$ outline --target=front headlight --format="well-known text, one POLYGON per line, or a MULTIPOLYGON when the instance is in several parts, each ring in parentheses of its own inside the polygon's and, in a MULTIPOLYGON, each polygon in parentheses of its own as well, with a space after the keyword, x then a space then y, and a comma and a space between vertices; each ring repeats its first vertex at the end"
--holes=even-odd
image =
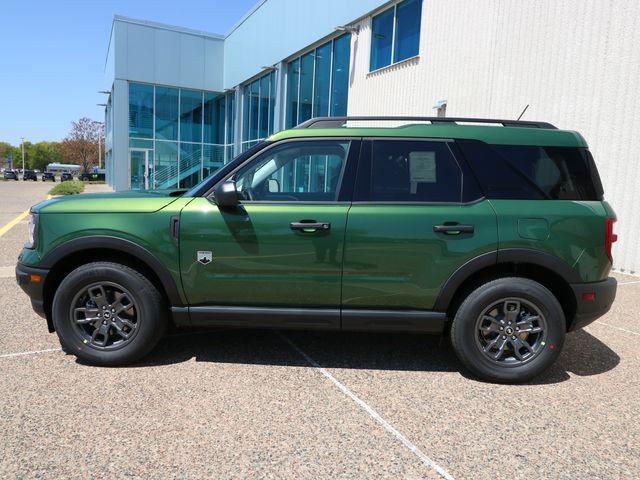
POLYGON ((38 229, 38 215, 34 213, 30 213, 30 217, 28 238, 28 242, 25 244, 25 248, 30 249, 35 249, 37 245, 38 229))

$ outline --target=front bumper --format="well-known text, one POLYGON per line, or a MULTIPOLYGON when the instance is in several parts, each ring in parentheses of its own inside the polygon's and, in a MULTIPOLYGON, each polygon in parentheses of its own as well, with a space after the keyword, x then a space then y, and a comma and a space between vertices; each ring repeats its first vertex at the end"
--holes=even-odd
POLYGON ((18 263, 15 270, 17 283, 30 298, 33 310, 45 319, 46 315, 44 307, 44 285, 46 277, 49 271, 45 269, 40 269, 31 267, 18 263))
POLYGON ((615 298, 617 287, 617 282, 615 278, 610 277, 603 281, 597 282, 570 284, 575 296, 577 308, 576 313, 568 330, 571 331, 584 327, 591 323, 608 312, 615 298))

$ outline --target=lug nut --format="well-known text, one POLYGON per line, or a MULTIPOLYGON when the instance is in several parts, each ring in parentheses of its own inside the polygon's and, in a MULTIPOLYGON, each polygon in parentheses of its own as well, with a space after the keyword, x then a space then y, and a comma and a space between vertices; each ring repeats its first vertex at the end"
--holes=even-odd
POLYGON ((519 327, 515 327, 515 330, 518 331, 521 329, 519 327))
POLYGON ((501 337, 504 339, 508 338, 504 335, 501 337))
POLYGON ((504 328, 503 327, 499 327, 499 329, 501 332, 504 328))
POLYGON ((512 339, 514 339, 515 341, 516 337, 515 334, 514 336, 513 334, 512 339))

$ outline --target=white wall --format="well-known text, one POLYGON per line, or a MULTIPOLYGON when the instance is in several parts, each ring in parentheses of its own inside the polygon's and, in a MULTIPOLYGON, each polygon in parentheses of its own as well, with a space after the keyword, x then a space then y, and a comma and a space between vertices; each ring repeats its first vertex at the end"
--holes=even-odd
POLYGON ((350 115, 436 115, 432 107, 440 99, 448 99, 447 116, 516 118, 527 103, 531 105, 523 119, 548 121, 563 129, 577 130, 587 139, 603 180, 606 198, 617 211, 619 240, 614 251, 614 264, 620 270, 640 272, 640 124, 640 104, 637 100, 640 90, 640 3, 636 0, 542 0, 534 1, 494 0, 423 0, 422 29, 419 59, 369 74, 370 37, 370 18, 363 20, 360 34, 352 37, 352 66, 348 109, 350 115))

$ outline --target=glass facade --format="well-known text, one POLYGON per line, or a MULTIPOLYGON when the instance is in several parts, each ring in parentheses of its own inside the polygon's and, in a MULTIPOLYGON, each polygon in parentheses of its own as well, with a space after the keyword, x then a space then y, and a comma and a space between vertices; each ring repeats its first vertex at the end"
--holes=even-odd
POLYGON ((406 0, 397 4, 392 8, 372 17, 372 32, 370 62, 371 71, 417 56, 419 52, 419 46, 422 4, 422 0, 406 0))
POLYGON ((250 83, 243 86, 242 90, 243 94, 242 151, 245 151, 270 135, 274 132, 274 112, 276 93, 276 76, 274 71, 261 77, 250 83))
POLYGON ((129 83, 129 148, 130 188, 135 189, 157 189, 190 188, 219 168, 233 157, 235 94, 224 94, 133 83, 129 83))
POLYGON ((285 116, 285 122, 286 128, 291 128, 313 117, 335 115, 345 115, 347 110, 348 90, 348 80, 351 34, 344 34, 289 62, 287 66, 287 86, 285 116))

